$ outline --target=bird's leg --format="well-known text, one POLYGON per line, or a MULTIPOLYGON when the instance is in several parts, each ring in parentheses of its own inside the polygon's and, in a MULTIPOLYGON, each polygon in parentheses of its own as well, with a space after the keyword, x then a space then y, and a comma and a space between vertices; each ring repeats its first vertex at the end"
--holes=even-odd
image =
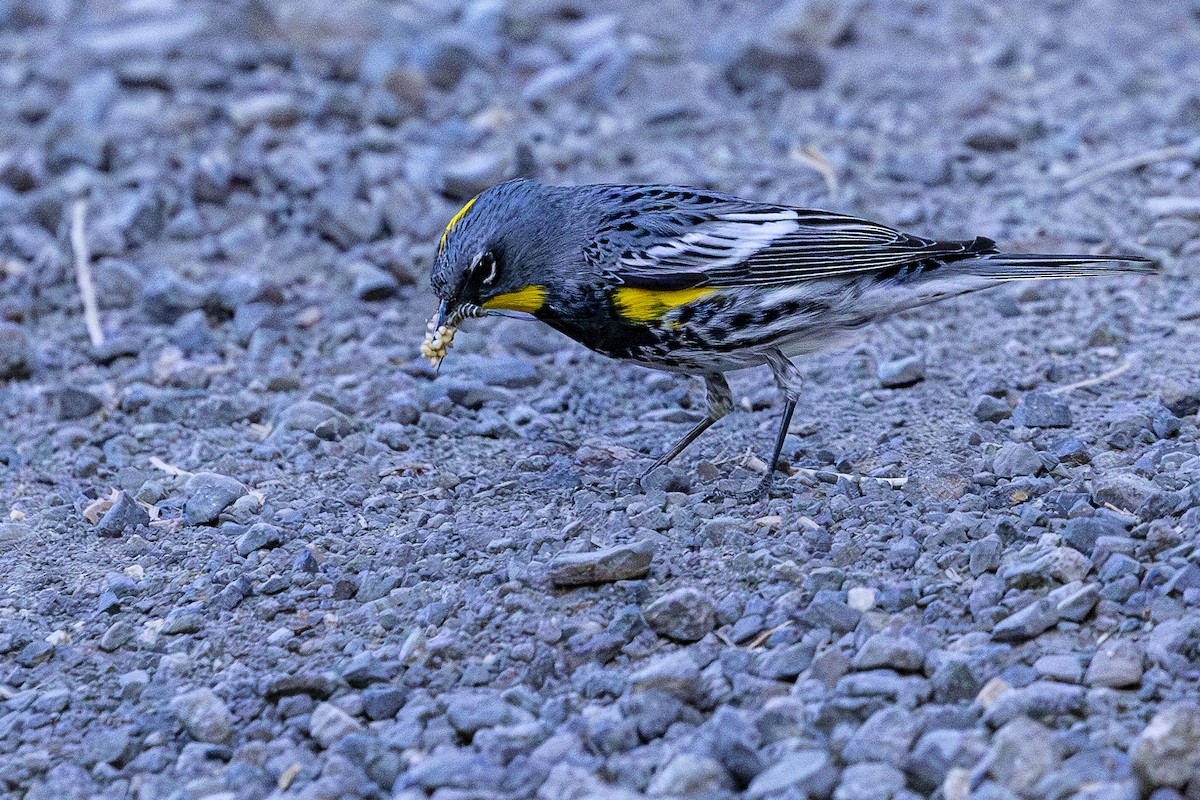
POLYGON ((767 353, 767 362, 771 369, 776 382, 785 398, 785 406, 771 456, 767 464, 767 473, 756 488, 748 492, 734 496, 743 501, 753 503, 767 496, 773 484, 778 462, 781 455, 800 393, 801 375, 795 365, 778 350, 772 350, 767 353))
POLYGON ((655 461, 641 476, 643 478, 660 467, 667 465, 705 431, 732 409, 733 402, 732 393, 724 376, 718 372, 704 376, 706 388, 707 417, 700 422, 662 456, 655 461))

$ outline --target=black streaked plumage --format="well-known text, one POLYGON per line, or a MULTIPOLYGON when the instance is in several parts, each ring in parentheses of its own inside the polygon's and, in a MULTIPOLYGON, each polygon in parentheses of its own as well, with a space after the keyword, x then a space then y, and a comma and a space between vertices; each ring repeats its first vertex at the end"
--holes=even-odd
POLYGON ((717 192, 674 186, 603 185, 559 187, 519 179, 495 186, 475 198, 447 225, 432 273, 432 285, 442 301, 441 320, 453 322, 471 313, 522 313, 543 321, 599 353, 656 368, 699 375, 707 382, 709 416, 650 468, 666 464, 733 406, 723 372, 767 363, 787 401, 768 473, 755 495, 767 492, 800 391, 800 374, 789 358, 835 346, 865 324, 904 310, 1014 280, 1154 272, 1152 261, 1134 256, 1001 253, 991 239, 940 241, 917 237, 874 222, 834 213, 749 201, 717 192))

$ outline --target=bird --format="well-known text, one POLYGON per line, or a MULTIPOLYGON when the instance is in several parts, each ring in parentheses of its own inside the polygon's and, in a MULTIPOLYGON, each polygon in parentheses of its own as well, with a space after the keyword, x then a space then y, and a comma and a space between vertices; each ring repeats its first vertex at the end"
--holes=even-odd
POLYGON ((1136 255, 1003 253, 991 238, 939 240, 906 233, 883 224, 843 214, 741 198, 717 191, 673 185, 603 184, 560 186, 522 178, 494 185, 466 202, 442 231, 429 281, 440 302, 421 351, 438 368, 461 321, 476 316, 514 316, 541 321, 597 353, 655 369, 701 377, 706 389, 706 416, 648 466, 642 477, 671 462, 734 407, 726 372, 767 365, 785 402, 765 475, 742 499, 756 501, 770 492, 793 415, 804 399, 804 381, 794 358, 851 343, 865 326, 900 312, 1013 281, 1156 272, 1156 262, 1136 255))

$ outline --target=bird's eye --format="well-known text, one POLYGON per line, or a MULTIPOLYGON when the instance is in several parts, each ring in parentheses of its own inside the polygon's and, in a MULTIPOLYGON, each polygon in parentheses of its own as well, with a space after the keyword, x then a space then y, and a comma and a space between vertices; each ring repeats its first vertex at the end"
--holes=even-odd
POLYGON ((472 273, 482 275, 481 281, 483 285, 490 285, 496 280, 498 271, 498 264, 493 254, 489 251, 484 251, 476 256, 471 265, 471 269, 472 273))

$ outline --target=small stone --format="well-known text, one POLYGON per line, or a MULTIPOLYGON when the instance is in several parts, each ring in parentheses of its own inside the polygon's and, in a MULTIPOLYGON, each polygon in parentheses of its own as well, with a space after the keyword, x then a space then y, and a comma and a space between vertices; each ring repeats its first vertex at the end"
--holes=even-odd
POLYGON ((130 622, 123 620, 119 620, 111 625, 100 638, 98 646, 106 652, 114 652, 132 640, 136 634, 136 630, 130 622))
POLYGON ((925 658, 925 650, 917 641, 905 636, 894 636, 884 633, 877 633, 867 639, 853 660, 854 669, 865 670, 887 667, 900 672, 917 672, 922 669, 925 658))
POLYGON ((85 763, 93 765, 98 763, 111 764, 122 760, 128 750, 131 739, 129 730, 122 728, 115 729, 104 727, 91 729, 84 737, 80 747, 85 763))
POLYGON ((363 726, 338 706, 330 702, 320 702, 311 714, 309 729, 310 735, 324 748, 328 748, 347 735, 363 730, 363 726))
POLYGON ((283 533, 281 529, 268 523, 259 523, 253 525, 244 533, 235 540, 236 553, 244 557, 260 549, 268 549, 280 546, 283 542, 283 533))
POLYGON ((848 767, 843 773, 839 784, 833 794, 833 800, 891 800, 903 790, 906 782, 905 775, 897 768, 889 764, 875 763, 856 763, 848 767))
POLYGON ((1135 643, 1127 639, 1118 639, 1114 638, 1106 641, 1098 648, 1087 670, 1084 681, 1089 685, 1121 689, 1137 687, 1141 684, 1143 672, 1143 658, 1135 643))
POLYGON ((1013 688, 1003 683, 997 695, 985 706, 985 719, 990 725, 1000 726, 1022 716, 1034 719, 1051 719, 1083 712, 1085 696, 1084 687, 1044 680, 1036 680, 1022 688, 1013 688))
POLYGON ((1059 397, 1045 392, 1030 392, 1021 399, 1013 413, 1013 422, 1018 425, 1033 428, 1066 428, 1072 425, 1072 415, 1066 402, 1059 397))
POLYGON ((817 88, 823 83, 826 71, 824 64, 817 52, 807 46, 797 45, 785 48, 767 46, 757 42, 753 42, 740 51, 725 68, 724 77, 736 92, 744 92, 759 88, 771 75, 780 78, 792 89, 801 90, 817 88))
POLYGON ((808 625, 818 628, 828 628, 836 632, 845 632, 853 630, 858 624, 862 616, 861 612, 851 608, 842 600, 832 596, 821 596, 820 591, 800 616, 801 621, 808 625))
POLYGON ((844 745, 841 758, 848 763, 865 762, 884 762, 897 767, 902 765, 921 727, 919 722, 910 711, 896 706, 887 706, 872 714, 844 745))
POLYGON ((984 394, 977 399, 973 408, 973 415, 981 422, 999 422, 1012 416, 1012 409, 1006 401, 1000 398, 984 394))
POLYGON ((831 689, 836 685, 838 681, 850 671, 851 661, 849 657, 838 648, 828 648, 813 659, 809 673, 812 678, 821 682, 826 688, 831 689))
POLYGON ((259 124, 265 124, 273 126, 289 126, 299 121, 303 115, 303 109, 296 97, 287 92, 268 92, 239 98, 230 103, 227 110, 230 120, 240 129, 247 131, 259 124))
POLYGON ((852 587, 847 592, 847 605, 854 610, 861 612, 866 612, 874 608, 876 601, 876 593, 875 589, 868 587, 852 587))
POLYGON ((798 750, 785 755, 776 763, 756 776, 751 782, 745 793, 746 800, 757 800, 772 795, 784 794, 789 788, 811 797, 827 797, 837 781, 838 772, 826 752, 818 750, 798 750))
POLYGON ((762 655, 757 664, 756 673, 761 677, 771 680, 794 680, 806 669, 812 664, 815 649, 815 645, 809 642, 800 642, 795 644, 773 648, 762 655))
POLYGON ((95 529, 97 534, 103 536, 118 536, 127 531, 132 531, 151 522, 148 511, 139 504, 130 498, 125 491, 120 491, 113 505, 100 520, 95 529))
POLYGON ((280 675, 269 678, 263 688, 263 694, 269 700, 302 694, 321 699, 325 699, 331 696, 338 685, 336 680, 328 674, 314 671, 302 671, 297 673, 286 675, 280 675))
POLYGON ((474 197, 485 189, 510 177, 511 160, 507 155, 493 152, 479 152, 446 166, 442 176, 441 190, 445 195, 460 201, 474 197))
POLYGON ((716 610, 711 598, 695 588, 685 587, 667 593, 651 604, 644 613, 645 621, 657 634, 677 641, 688 642, 697 641, 714 629, 716 618, 716 610))
POLYGON ((1056 547, 1040 554, 1035 559, 1014 564, 1004 569, 1001 576, 1008 586, 1016 588, 1039 588, 1057 583, 1064 585, 1079 581, 1090 571, 1092 565, 1090 560, 1077 550, 1067 547, 1056 547))
POLYGON ((396 277, 374 265, 366 262, 359 262, 350 268, 354 278, 353 293, 359 299, 366 302, 376 302, 388 299, 395 296, 399 292, 400 284, 396 277))
POLYGON ((1182 788, 1200 773, 1200 706, 1195 703, 1182 703, 1160 709, 1136 739, 1130 749, 1133 768, 1146 786, 1182 788))
POLYGON ((1034 664, 1034 669, 1042 676, 1067 683, 1078 683, 1083 675, 1083 668, 1078 657, 1071 654, 1053 654, 1040 657, 1034 664))
POLYGON ((1032 719, 1018 717, 1000 728, 995 734, 988 764, 989 774, 1000 784, 1020 795, 1028 795, 1043 777, 1058 767, 1061 762, 1061 746, 1052 731, 1032 719))
POLYGON ((1035 449, 1026 443, 1007 443, 992 458, 992 472, 1001 478, 1012 478, 1020 476, 1034 476, 1040 473, 1044 466, 1040 457, 1035 449))
POLYGON ((67 386, 54 389, 48 393, 50 401, 56 417, 60 420, 76 420, 91 416, 102 408, 103 404, 100 399, 88 391, 74 387, 67 386))
POLYGON ((512 705, 493 692, 485 692, 464 691, 451 694, 446 700, 446 718, 456 731, 465 736, 471 736, 480 730, 529 721, 528 713, 512 705))
POLYGON ((915 355, 895 360, 882 362, 878 365, 877 374, 880 385, 885 388, 901 388, 911 386, 923 380, 925 376, 925 361, 923 356, 915 355))
POLYGON ((176 696, 171 702, 172 710, 188 732, 195 740, 212 744, 228 744, 233 736, 233 717, 225 703, 211 689, 199 688, 176 696))
POLYGON ((721 764, 710 758, 689 753, 681 753, 656 772, 646 791, 649 797, 694 797, 720 793, 732 789, 732 782, 728 773, 721 764))
POLYGON ((1135 511, 1150 497, 1158 492, 1157 487, 1150 481, 1135 474, 1122 472, 1103 476, 1095 480, 1092 490, 1092 499, 1097 507, 1109 504, 1119 509, 1130 512, 1135 511))
POLYGON ((1124 528, 1112 516, 1103 516, 1077 517, 1069 520, 1061 536, 1063 543, 1086 555, 1092 555, 1097 541, 1101 536, 1125 536, 1124 528))
POLYGON ((973 542, 969 545, 968 566, 972 576, 976 578, 985 573, 994 571, 1000 566, 1000 558, 1003 551, 1003 541, 994 533, 973 542))
POLYGON ((216 473, 208 472, 201 472, 191 475, 184 487, 189 496, 184 509, 184 518, 190 524, 195 525, 210 524, 216 521, 222 512, 239 498, 247 493, 246 487, 234 478, 216 473))
POLYGON ((935 697, 941 703, 952 703, 969 700, 977 696, 981 688, 981 682, 972 669, 970 661, 965 657, 957 655, 942 658, 930 679, 935 697))
POLYGON ((1056 604, 1056 610, 1061 618, 1075 622, 1079 622, 1086 618, 1099 600, 1101 587, 1098 583, 1068 585, 1054 591, 1047 598, 1056 604))
POLYGON ((22 379, 29 376, 33 359, 31 346, 24 329, 20 326, 0 319, 0 380, 22 379))
POLYGON ((644 576, 649 570, 654 550, 652 542, 647 539, 631 543, 594 551, 579 553, 560 553, 549 564, 549 576, 555 586, 573 586, 636 579, 644 576))
POLYGON ((300 401, 289 406, 281 411, 276 420, 274 429, 268 441, 284 436, 289 432, 300 431, 313 433, 322 439, 330 441, 340 439, 352 432, 354 426, 349 418, 341 412, 325 404, 315 401, 300 401))
POLYGON ((408 696, 408 691, 401 686, 381 685, 368 687, 363 693, 363 709, 369 719, 374 720, 381 720, 392 719, 404 705, 408 696))
POLYGON ((1090 463, 1091 455, 1087 445, 1080 439, 1068 436, 1058 440, 1052 445, 1049 452, 1063 465, 1069 467, 1075 467, 1090 463))
POLYGON ((1162 383, 1160 394, 1160 401, 1175 417, 1187 417, 1195 415, 1200 411, 1200 385, 1186 386, 1174 380, 1168 379, 1162 383))
POLYGON ((1055 604, 1044 598, 1027 606, 1002 620, 993 628, 992 635, 996 641, 1010 642, 1027 640, 1036 636, 1054 626, 1059 621, 1059 615, 1055 604))
POLYGON ((200 632, 204 626, 204 619, 199 612, 187 609, 173 609, 162 622, 161 633, 169 635, 176 635, 200 632))
POLYGON ((35 640, 22 647, 17 654, 16 660, 19 665, 28 669, 35 667, 51 658, 54 654, 55 649, 54 645, 44 640, 35 640))
POLYGON ((658 658, 630 675, 630 691, 635 692, 660 690, 687 702, 697 698, 701 690, 700 671, 692 657, 686 651, 678 651, 658 658))

